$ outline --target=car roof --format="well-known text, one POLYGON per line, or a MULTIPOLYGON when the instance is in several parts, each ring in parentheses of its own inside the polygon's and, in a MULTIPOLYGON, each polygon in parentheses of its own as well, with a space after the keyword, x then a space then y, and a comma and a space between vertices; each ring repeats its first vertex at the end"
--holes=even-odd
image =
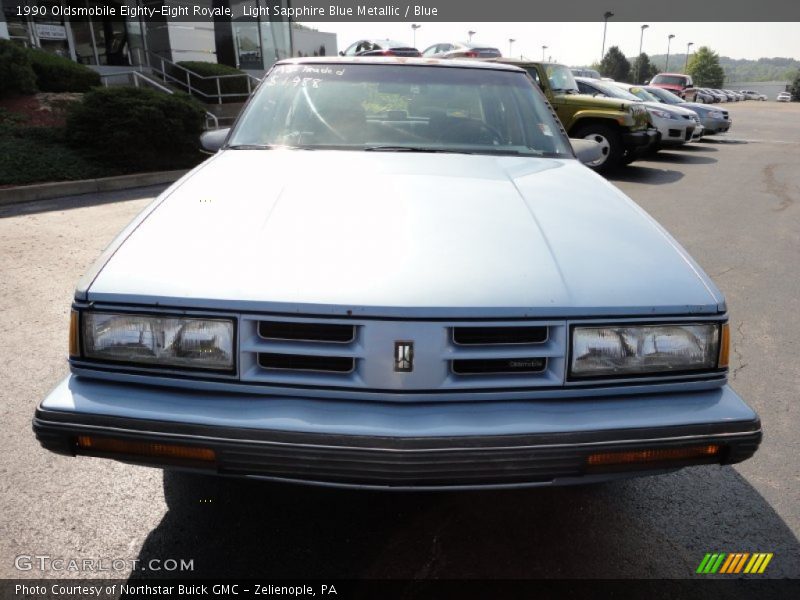
POLYGON ((497 64, 515 65, 521 67, 539 64, 545 66, 552 66, 567 67, 559 63, 539 61, 530 59, 526 59, 507 57, 493 57, 491 58, 479 59, 482 61, 497 64))
POLYGON ((659 73, 655 76, 676 76, 689 77, 689 75, 682 73, 662 72, 663 73, 659 73))
POLYGON ((465 68, 499 70, 514 72, 524 72, 519 68, 513 65, 495 62, 488 60, 454 59, 442 59, 421 57, 363 56, 344 57, 340 56, 327 56, 323 57, 303 57, 289 58, 278 61, 274 65, 301 64, 359 64, 419 66, 451 68, 465 68))

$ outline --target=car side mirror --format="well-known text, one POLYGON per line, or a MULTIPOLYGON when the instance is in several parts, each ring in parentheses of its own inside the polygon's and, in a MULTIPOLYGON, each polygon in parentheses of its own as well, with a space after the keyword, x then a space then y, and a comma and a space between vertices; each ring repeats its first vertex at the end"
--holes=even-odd
POLYGON ((338 55, 339 54, 341 56, 345 56, 345 55, 344 51, 339 51, 338 55))
POLYGON ((650 80, 646 80, 644 83, 644 85, 648 85, 650 84, 650 80))
POLYGON ((603 158, 602 148, 600 144, 592 140, 579 139, 575 138, 570 138, 570 140, 572 147, 577 159, 584 164, 591 164, 603 158))
POLYGON ((230 131, 230 128, 224 128, 222 129, 211 130, 203 133, 200 138, 200 143, 203 150, 212 153, 216 153, 223 145, 230 131))

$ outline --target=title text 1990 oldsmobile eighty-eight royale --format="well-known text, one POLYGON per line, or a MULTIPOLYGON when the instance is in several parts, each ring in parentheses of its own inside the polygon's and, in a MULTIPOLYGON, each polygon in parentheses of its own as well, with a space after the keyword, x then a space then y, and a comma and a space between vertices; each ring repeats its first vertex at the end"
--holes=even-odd
POLYGON ((718 289, 673 238, 627 197, 576 159, 595 160, 590 142, 578 141, 574 150, 544 98, 524 71, 509 65, 425 59, 365 58, 306 59, 281 61, 269 72, 231 132, 207 132, 203 144, 219 152, 163 193, 119 235, 77 287, 71 316, 70 373, 39 406, 32 425, 43 447, 62 454, 98 456, 147 465, 327 485, 407 489, 440 489, 567 484, 665 472, 689 465, 737 463, 753 455, 762 437, 758 417, 727 384, 729 341, 727 308, 718 289))

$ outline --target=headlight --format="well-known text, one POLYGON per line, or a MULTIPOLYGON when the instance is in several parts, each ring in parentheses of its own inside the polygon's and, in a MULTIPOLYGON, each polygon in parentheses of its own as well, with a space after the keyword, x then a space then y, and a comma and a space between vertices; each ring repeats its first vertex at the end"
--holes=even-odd
POLYGON ((723 119, 724 117, 723 113, 722 113, 718 111, 712 111, 708 113, 708 116, 712 119, 723 119))
POLYGON ((632 325, 577 327, 573 328, 570 368, 571 376, 578 377, 654 375, 717 368, 722 365, 720 350, 721 324, 715 324, 654 325, 638 326, 632 325))
POLYGON ((171 317, 94 312, 86 311, 82 315, 82 326, 83 356, 88 359, 141 364, 151 366, 166 366, 220 370, 233 370, 233 351, 234 325, 231 319, 212 319, 188 317, 171 317))
POLYGON ((648 109, 651 115, 661 118, 666 119, 671 119, 676 118, 670 113, 658 109, 654 109, 650 108, 652 109, 648 109))

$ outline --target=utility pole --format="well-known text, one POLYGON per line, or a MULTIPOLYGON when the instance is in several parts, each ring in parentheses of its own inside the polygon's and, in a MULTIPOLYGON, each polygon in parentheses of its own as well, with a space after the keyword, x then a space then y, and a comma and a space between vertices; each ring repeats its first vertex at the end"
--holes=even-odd
POLYGON ((412 47, 416 48, 416 31, 422 26, 418 24, 411 24, 413 39, 412 47))
POLYGON ((636 84, 640 83, 641 58, 643 42, 643 35, 645 29, 650 28, 648 24, 641 25, 640 43, 639 54, 637 55, 636 64, 637 65, 635 82, 636 84))
POLYGON ((676 36, 673 34, 669 34, 668 37, 668 43, 667 54, 666 59, 665 72, 669 72, 669 64, 670 50, 670 46, 671 40, 676 36))
POLYGON ((604 22, 603 39, 601 53, 601 62, 604 57, 606 37, 607 23, 609 18, 613 17, 614 13, 610 11, 606 11, 604 14, 604 22))
POLYGON ((688 64, 690 49, 694 44, 690 41, 687 45, 687 50, 685 66, 684 70, 685 74, 688 70, 688 64))
POLYGON ((471 42, 473 36, 476 32, 477 31, 471 30, 467 32, 468 34, 468 41, 471 42))

